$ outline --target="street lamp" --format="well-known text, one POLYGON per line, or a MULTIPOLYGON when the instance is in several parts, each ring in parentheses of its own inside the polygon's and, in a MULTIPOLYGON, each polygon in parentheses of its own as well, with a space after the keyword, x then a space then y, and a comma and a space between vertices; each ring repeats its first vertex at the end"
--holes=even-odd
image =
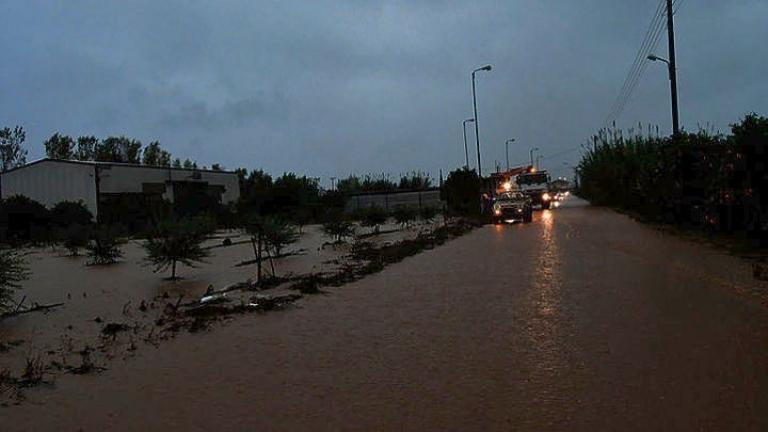
POLYGON ((679 116, 678 109, 677 86, 676 80, 675 65, 667 59, 657 56, 655 54, 651 54, 646 58, 651 61, 659 61, 667 64, 670 83, 670 87, 672 102, 673 135, 677 135, 679 132, 679 116))
POLYGON ((480 149, 479 130, 477 110, 475 76, 476 72, 481 71, 491 71, 492 67, 491 65, 486 65, 484 66, 473 70, 471 74, 472 88, 473 103, 474 117, 475 121, 474 121, 476 137, 477 152, 478 172, 478 176, 482 179, 481 160, 480 149))
POLYGON ((538 151, 540 149, 537 147, 533 148, 531 148, 529 154, 530 152, 530 164, 533 168, 534 165, 533 154, 534 151, 538 151))
POLYGON ((465 158, 466 162, 465 163, 465 169, 469 169, 468 149, 467 145, 466 124, 469 123, 474 123, 475 119, 471 118, 463 121, 463 134, 464 140, 465 158))
POLYGON ((510 170, 509 155, 509 144, 516 141, 514 140, 516 139, 508 139, 505 144, 506 150, 506 167, 508 172, 510 170))

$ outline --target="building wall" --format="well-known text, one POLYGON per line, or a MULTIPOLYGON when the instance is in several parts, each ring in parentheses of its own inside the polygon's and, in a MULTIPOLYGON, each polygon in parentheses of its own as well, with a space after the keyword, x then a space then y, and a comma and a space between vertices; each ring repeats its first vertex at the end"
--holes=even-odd
POLYGON ((100 174, 101 179, 100 188, 100 193, 142 193, 144 183, 165 184, 166 188, 163 197, 169 201, 173 201, 173 189, 168 185, 168 181, 175 182, 185 181, 192 182, 206 182, 212 185, 220 185, 224 187, 224 191, 221 202, 225 204, 237 201, 239 197, 239 179, 235 173, 184 170, 137 166, 113 165, 101 165, 100 174))
POLYGON ((444 208, 444 202, 440 200, 440 190, 427 190, 423 191, 397 192, 387 192, 381 193, 352 195, 347 197, 346 205, 347 211, 352 211, 373 206, 379 207, 388 211, 392 211, 399 207, 418 209, 425 207, 432 207, 440 209, 444 208))
POLYGON ((63 200, 75 201, 82 200, 95 217, 97 213, 96 204, 95 166, 99 166, 100 193, 105 194, 132 193, 142 193, 146 184, 152 184, 157 187, 164 188, 163 198, 173 202, 173 188, 169 182, 205 182, 211 185, 223 186, 222 203, 226 204, 234 202, 239 198, 239 179, 235 173, 171 169, 156 167, 83 163, 49 160, 45 160, 1 174, 0 187, 3 199, 17 194, 26 196, 50 207, 63 200))
POLYGON ((83 201, 92 214, 96 215, 96 196, 95 185, 93 176, 94 170, 93 166, 81 164, 59 163, 52 161, 43 161, 27 168, 18 169, 2 174, 0 185, 3 200, 13 195, 23 195, 43 204, 49 208, 61 201, 83 201))

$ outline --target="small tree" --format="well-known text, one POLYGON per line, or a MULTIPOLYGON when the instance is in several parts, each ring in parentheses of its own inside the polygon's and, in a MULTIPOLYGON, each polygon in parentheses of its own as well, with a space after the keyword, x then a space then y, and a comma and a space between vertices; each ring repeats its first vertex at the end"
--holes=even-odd
POLYGON ((453 170, 449 175, 444 184, 441 192, 448 205, 448 209, 451 213, 461 215, 477 215, 480 211, 481 183, 480 179, 475 171, 467 168, 453 170))
POLYGON ((195 263, 204 262, 204 258, 208 256, 208 252, 201 245, 206 237, 205 231, 199 227, 195 221, 188 220, 174 221, 167 220, 159 223, 150 233, 144 245, 147 255, 145 261, 154 267, 155 273, 171 269, 171 280, 177 279, 176 272, 177 262, 190 267, 196 267, 195 263))
POLYGON ((16 289, 20 288, 20 282, 29 278, 29 273, 25 262, 22 256, 17 252, 11 249, 0 249, 0 310, 6 310, 11 299, 12 294, 16 289))
POLYGON ((63 229, 64 246, 68 251, 70 256, 78 256, 80 249, 85 247, 88 245, 89 231, 89 227, 84 225, 74 224, 63 229))
POLYGON ((378 234, 380 225, 384 224, 387 220, 388 216, 385 210, 377 206, 372 206, 367 208, 362 215, 361 225, 367 227, 373 228, 373 232, 378 234))
POLYGON ((402 206, 395 209, 393 216, 398 224, 403 228, 408 227, 416 218, 416 211, 410 208, 402 206))
POLYGON ((426 206, 421 208, 419 212, 419 216, 422 221, 426 223, 432 223, 437 215, 439 210, 435 207, 430 206, 426 206))
POLYGON ((61 201, 54 206, 50 212, 51 221, 59 227, 63 228, 73 224, 88 225, 92 222, 93 217, 91 213, 87 208, 83 201, 61 201))
POLYGON ((122 243, 115 230, 109 227, 101 227, 95 232, 91 241, 87 246, 88 265, 108 265, 114 263, 124 255, 120 247, 122 243))
POLYGON ((342 242, 345 237, 351 237, 354 233, 354 225, 340 214, 334 214, 322 226, 323 231, 333 239, 338 242, 342 242))
POLYGON ((298 241, 299 235, 296 226, 280 218, 273 217, 266 219, 263 225, 264 240, 268 251, 272 250, 269 257, 273 276, 275 275, 273 256, 279 256, 285 247, 298 241))

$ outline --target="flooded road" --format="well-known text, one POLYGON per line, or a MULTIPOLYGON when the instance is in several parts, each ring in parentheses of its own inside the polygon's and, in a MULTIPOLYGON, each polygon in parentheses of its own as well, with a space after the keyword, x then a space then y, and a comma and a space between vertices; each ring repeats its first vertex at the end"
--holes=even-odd
POLYGON ((62 377, 53 388, 30 392, 28 403, 0 410, 2 430, 517 430, 764 430, 768 428, 768 315, 764 300, 765 284, 753 280, 748 263, 694 243, 663 234, 610 211, 590 207, 573 198, 559 209, 537 213, 533 224, 488 226, 390 267, 363 280, 301 301, 297 309, 260 316, 245 316, 205 334, 182 335, 158 348, 143 347, 133 359, 112 364, 110 370, 98 375, 62 377))

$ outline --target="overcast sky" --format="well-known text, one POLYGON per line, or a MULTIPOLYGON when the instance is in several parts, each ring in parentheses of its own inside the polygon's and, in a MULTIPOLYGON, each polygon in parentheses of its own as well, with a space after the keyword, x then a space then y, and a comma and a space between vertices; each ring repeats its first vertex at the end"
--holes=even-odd
MULTIPOLYGON (((510 148, 512 163, 527 161, 529 147, 539 147, 545 156, 576 147, 602 126, 646 31, 659 0, 354 1, 232 0, 202 1, 0 0, 0 53, 0 126, 23 125, 31 160, 43 156, 42 141, 56 131, 71 135, 124 135, 148 142, 156 139, 176 157, 196 159, 200 164, 222 163, 226 167, 262 168, 275 174, 290 171, 324 178, 355 173, 399 173, 415 170, 450 170, 464 163, 461 121, 472 116, 470 71, 489 62, 494 70, 478 74, 478 106, 484 169, 504 161, 504 141, 510 137, 518 140, 510 148)), ((768 24, 768 0, 684 0, 676 17, 682 126, 689 130, 708 123, 722 130, 749 111, 768 115, 768 24)), ((623 126, 645 122, 670 130, 668 80, 662 64, 651 64, 619 122, 623 126)), ((566 173, 564 162, 576 162, 577 151, 542 162, 556 174, 566 173)), ((665 37, 656 52, 666 57, 665 37)))

